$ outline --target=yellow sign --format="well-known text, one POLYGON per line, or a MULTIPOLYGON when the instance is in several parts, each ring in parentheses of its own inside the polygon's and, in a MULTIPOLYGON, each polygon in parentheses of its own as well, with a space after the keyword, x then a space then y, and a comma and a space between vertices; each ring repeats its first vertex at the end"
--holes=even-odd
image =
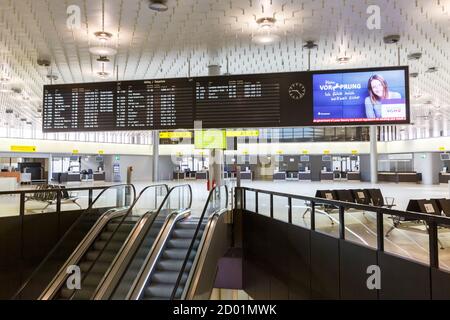
POLYGON ((72 153, 74 155, 78 155, 79 154, 79 150, 73 150, 72 153))
POLYGON ((10 151, 15 152, 36 152, 37 148, 34 146, 11 146, 10 149, 10 151))
POLYGON ((327 155, 331 154, 331 151, 329 150, 324 150, 324 154, 327 155))
POLYGON ((441 147, 440 146, 439 151, 444 152, 446 151, 446 148, 445 147, 441 147))
POLYGON ((302 150, 302 154, 307 155, 309 154, 309 151, 307 150, 302 150))
POLYGON ((353 150, 350 152, 354 155, 357 155, 358 154, 358 150, 353 150))
POLYGON ((192 138, 193 135, 192 132, 186 131, 181 131, 179 132, 160 132, 160 139, 173 139, 188 138, 192 138))
POLYGON ((235 130, 237 131, 227 131, 226 133, 226 137, 259 137, 259 130, 239 130, 241 131, 235 130))
POLYGON ((104 153, 104 150, 99 150, 98 153, 100 155, 104 155, 105 151, 104 153))
POLYGON ((184 155, 180 152, 177 152, 176 155, 177 157, 181 157, 184 155))
POLYGON ((250 154, 249 153, 249 151, 247 150, 243 150, 243 154, 246 155, 250 154))
POLYGON ((277 152, 276 150, 276 154, 281 155, 283 154, 283 151, 282 150, 278 150, 277 152))

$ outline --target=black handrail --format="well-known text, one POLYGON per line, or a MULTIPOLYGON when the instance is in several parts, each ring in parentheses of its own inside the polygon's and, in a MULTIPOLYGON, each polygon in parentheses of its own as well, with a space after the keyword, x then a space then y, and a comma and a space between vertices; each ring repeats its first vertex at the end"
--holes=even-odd
MULTIPOLYGON (((150 189, 164 187, 166 194, 170 191, 166 184, 160 184, 158 185, 151 185, 144 188, 133 202, 130 207, 125 214, 124 214, 112 233, 107 239, 105 244, 95 259, 91 264, 89 268, 84 272, 80 282, 81 284, 89 274, 100 258, 108 246, 109 244, 125 221, 133 211, 134 208, 143 194, 150 189)), ((76 292, 75 289, 72 294, 68 300, 72 299, 76 292)), ((155 206, 157 206, 157 199, 155 196, 155 206)))
MULTIPOLYGON (((235 190, 240 191, 241 197, 245 200, 241 200, 239 209, 247 211, 246 196, 247 191, 255 193, 255 201, 258 201, 258 194, 265 194, 270 195, 271 199, 275 196, 288 198, 289 202, 289 212, 292 212, 292 199, 302 200, 310 202, 311 214, 311 230, 316 231, 315 220, 315 209, 316 205, 330 205, 339 208, 339 222, 340 226, 339 235, 340 239, 345 240, 345 217, 344 213, 346 209, 355 209, 357 210, 376 213, 377 239, 377 250, 384 253, 384 236, 383 219, 384 215, 395 216, 412 220, 416 220, 425 221, 428 227, 429 243, 429 263, 431 268, 439 268, 438 230, 438 226, 450 226, 450 217, 447 217, 414 212, 396 210, 380 207, 360 204, 335 200, 297 195, 257 189, 244 187, 239 187, 235 190)), ((255 205, 255 213, 259 214, 257 205, 255 205)), ((273 209, 273 204, 271 201, 271 212, 273 209)), ((290 219, 289 223, 293 223, 290 219)))
POLYGON ((347 209, 355 209, 363 211, 382 212, 383 214, 403 217, 409 219, 421 220, 429 222, 433 222, 437 224, 450 226, 450 217, 447 217, 415 212, 408 211, 404 211, 373 206, 341 201, 335 200, 329 200, 324 198, 320 198, 305 196, 290 194, 251 188, 245 187, 238 187, 237 190, 241 190, 270 195, 294 199, 307 201, 330 205, 338 207, 343 207, 347 209))
POLYGON ((200 217, 195 231, 191 242, 184 260, 178 276, 173 290, 170 297, 170 300, 175 300, 176 293, 180 284, 187 265, 188 261, 193 249, 203 221, 207 213, 209 204, 215 192, 221 188, 225 188, 225 205, 228 206, 228 190, 227 186, 219 186, 213 188, 210 192, 204 208, 201 216, 200 217))
MULTIPOLYGON (((114 188, 125 187, 130 187, 133 191, 133 202, 136 195, 136 191, 134 185, 122 184, 110 186, 103 190, 95 199, 89 206, 75 221, 69 228, 65 233, 54 246, 53 248, 47 255, 44 259, 32 273, 25 282, 13 296, 10 300, 15 300, 29 284, 39 271, 49 259, 55 252, 69 234, 83 218, 89 214, 96 202, 106 191, 114 188)), ((19 193, 24 194, 25 191, 19 191, 19 193)), ((59 189, 54 192, 63 192, 59 189)), ((90 190, 88 189, 81 189, 84 190, 90 190)), ((46 192, 43 189, 42 192, 46 192)), ((23 196, 20 197, 23 199, 23 196)))

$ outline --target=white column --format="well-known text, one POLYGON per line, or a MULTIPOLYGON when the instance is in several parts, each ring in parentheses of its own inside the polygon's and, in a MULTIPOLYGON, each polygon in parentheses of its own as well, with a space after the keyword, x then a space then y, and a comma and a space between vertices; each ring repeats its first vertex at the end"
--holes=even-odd
POLYGON ((377 140, 377 127, 375 126, 371 126, 370 129, 370 165, 371 179, 371 183, 374 184, 378 183, 378 161, 377 140))
POLYGON ((159 141, 160 143, 159 135, 159 131, 155 130, 153 132, 153 156, 152 161, 153 159, 152 176, 152 182, 158 182, 160 178, 159 175, 159 141))

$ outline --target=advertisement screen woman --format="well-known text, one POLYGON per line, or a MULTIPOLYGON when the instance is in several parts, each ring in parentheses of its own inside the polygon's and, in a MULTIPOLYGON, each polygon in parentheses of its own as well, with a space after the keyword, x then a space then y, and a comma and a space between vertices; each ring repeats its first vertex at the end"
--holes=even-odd
POLYGON ((366 116, 371 119, 376 118, 382 118, 382 113, 383 101, 391 99, 401 99, 401 94, 396 92, 389 91, 388 85, 386 80, 382 76, 378 75, 373 75, 369 80, 368 85, 369 97, 366 98, 365 103, 366 116))

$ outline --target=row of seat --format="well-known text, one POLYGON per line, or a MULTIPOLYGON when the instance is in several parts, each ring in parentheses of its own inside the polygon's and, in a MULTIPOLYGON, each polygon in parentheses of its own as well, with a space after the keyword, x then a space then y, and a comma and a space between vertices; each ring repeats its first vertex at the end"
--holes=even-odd
POLYGON ((395 199, 391 197, 384 197, 380 189, 356 189, 352 190, 317 190, 315 197, 330 200, 334 200, 365 205, 369 205, 391 209, 395 206, 395 199))
POLYGON ((450 217, 450 199, 431 199, 429 200, 410 200, 408 204, 407 211, 417 212, 441 216, 445 216, 450 217))
POLYGON ((57 193, 56 191, 60 190, 61 194, 61 204, 67 203, 71 203, 77 205, 81 210, 81 205, 76 201, 79 199, 77 195, 70 194, 64 186, 47 184, 38 186, 36 190, 45 192, 39 192, 33 193, 25 198, 25 202, 32 201, 42 202, 46 206, 41 210, 43 211, 52 205, 55 205, 57 201, 57 193))

